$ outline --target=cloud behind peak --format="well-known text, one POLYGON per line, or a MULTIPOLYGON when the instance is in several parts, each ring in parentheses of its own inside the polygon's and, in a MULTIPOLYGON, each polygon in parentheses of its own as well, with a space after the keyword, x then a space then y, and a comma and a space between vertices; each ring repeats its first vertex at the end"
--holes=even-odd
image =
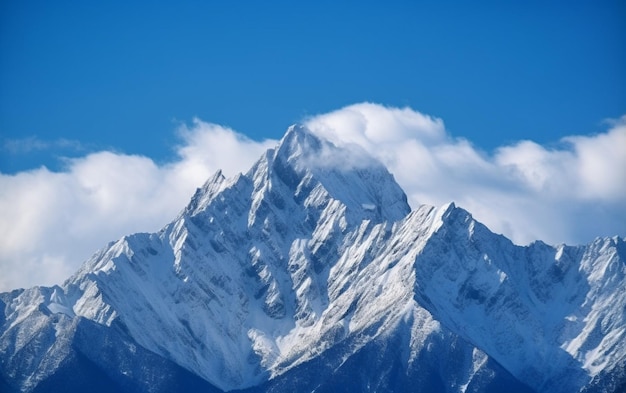
MULTIPOLYGON (((353 146, 374 156, 386 165, 406 192, 413 207, 423 203, 440 205, 453 201, 471 212, 494 231, 502 233, 521 244, 540 239, 550 243, 586 243, 597 236, 626 235, 626 147, 626 116, 614 121, 603 134, 565 137, 556 147, 546 147, 531 141, 522 141, 487 152, 479 150, 468 140, 450 135, 442 120, 408 108, 398 108, 369 103, 360 103, 305 119, 303 123, 313 132, 338 145, 353 146)), ((227 177, 246 171, 265 150, 276 145, 276 140, 255 141, 226 127, 194 119, 191 124, 181 125, 178 130, 180 142, 171 161, 159 163, 148 157, 109 151, 100 151, 67 160, 64 170, 55 172, 43 168, 12 174, 0 174, 0 291, 42 284, 60 283, 92 253, 110 241, 133 232, 156 231, 173 218, 186 204, 196 188, 220 168, 227 177)))

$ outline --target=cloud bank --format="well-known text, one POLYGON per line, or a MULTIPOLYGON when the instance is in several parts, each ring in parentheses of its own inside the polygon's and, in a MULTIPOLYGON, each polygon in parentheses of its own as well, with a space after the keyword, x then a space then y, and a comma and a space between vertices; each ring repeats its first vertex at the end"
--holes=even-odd
MULTIPOLYGON (((357 145, 383 162, 394 175, 407 194, 413 208, 423 203, 438 205, 454 201, 496 232, 502 233, 523 245, 538 238, 550 243, 581 243, 590 241, 597 236, 626 235, 626 116, 614 122, 602 134, 566 137, 554 147, 545 147, 530 141, 521 141, 509 146, 503 146, 490 153, 482 152, 465 139, 452 137, 446 130, 443 121, 407 108, 391 108, 363 102, 304 120, 304 124, 314 132, 340 145, 357 145)), ((277 141, 253 141, 231 129, 194 119, 191 125, 179 127, 181 143, 176 149, 176 158, 170 163, 158 164, 150 158, 104 151, 69 160, 63 172, 52 172, 44 168, 11 175, 0 174, 0 291, 21 287, 59 283, 72 274, 85 259, 108 242, 130 233, 156 231, 172 219, 187 203, 194 190, 219 168, 228 176, 247 170, 263 151, 275 145, 277 141)))
POLYGON ((453 137, 446 132, 443 121, 420 113, 408 108, 390 108, 365 102, 308 119, 305 124, 312 130, 337 144, 357 144, 386 164, 406 193, 413 208, 424 203, 438 206, 453 200, 496 232, 502 233, 521 245, 540 238, 549 243, 586 243, 597 236, 626 235, 626 116, 614 122, 606 133, 590 136, 571 136, 560 141, 557 147, 548 148, 529 141, 520 141, 513 145, 500 147, 490 154, 480 151, 466 139, 453 137))
POLYGON ((46 167, 13 175, 0 174, 0 291, 35 285, 60 284, 74 272, 89 256, 109 242, 131 233, 156 231, 170 221, 185 207, 196 188, 202 185, 211 174, 221 168, 226 176, 247 170, 266 149, 274 146, 276 141, 255 142, 230 129, 197 120, 189 126, 181 126, 178 131, 182 142, 176 149, 176 159, 172 162, 161 165, 146 157, 102 151, 67 161, 64 172, 51 172, 46 167))

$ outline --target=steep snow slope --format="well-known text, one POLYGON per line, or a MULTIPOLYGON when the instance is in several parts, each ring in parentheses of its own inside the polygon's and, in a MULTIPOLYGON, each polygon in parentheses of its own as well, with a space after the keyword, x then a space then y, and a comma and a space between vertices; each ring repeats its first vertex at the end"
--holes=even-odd
POLYGON ((422 304, 430 304, 429 309, 439 321, 487 353, 520 379, 540 391, 577 391, 602 370, 624 374, 622 369, 613 369, 624 362, 626 351, 626 293, 624 240, 619 238, 599 239, 586 247, 550 246, 537 242, 527 247, 516 246, 504 237, 495 235, 465 211, 451 205, 440 211, 432 236, 416 260, 417 285, 416 295, 422 304))
POLYGON ((358 150, 339 149, 294 125, 276 148, 266 152, 248 173, 227 180, 219 172, 209 179, 175 220, 158 233, 129 235, 99 251, 61 287, 37 288, 0 294, 0 375, 13 390, 34 391, 62 379, 68 364, 87 364, 98 375, 104 373, 111 386, 153 387, 157 392, 186 382, 196 387, 195 374, 223 390, 280 391, 286 388, 335 392, 339 386, 351 391, 410 390, 459 392, 505 390, 576 391, 586 388, 609 391, 625 380, 625 248, 623 238, 601 239, 586 247, 551 247, 539 242, 523 248, 490 231, 452 203, 439 209, 423 205, 411 213, 404 194, 383 166, 358 150), (117 353, 104 360, 79 337, 98 337, 117 353), (152 370, 135 371, 139 352, 152 363, 152 370), (87 333, 78 336, 76 325, 87 333))

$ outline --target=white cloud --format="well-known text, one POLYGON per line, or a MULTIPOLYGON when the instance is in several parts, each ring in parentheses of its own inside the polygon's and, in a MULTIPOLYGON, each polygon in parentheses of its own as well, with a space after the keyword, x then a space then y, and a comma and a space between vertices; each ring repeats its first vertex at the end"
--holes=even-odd
POLYGON ((480 152, 469 141, 453 137, 446 132, 442 121, 409 109, 388 108, 380 105, 365 103, 349 106, 330 113, 309 118, 305 123, 311 130, 341 145, 356 143, 385 163, 409 197, 412 207, 423 203, 439 205, 452 201, 465 208, 494 231, 502 233, 522 244, 538 239, 553 243, 586 243, 597 236, 626 235, 626 116, 614 123, 608 132, 592 136, 575 136, 564 138, 559 148, 549 149, 530 141, 522 141, 514 145, 501 147, 491 155, 480 152))
MULTIPOLYGON (((430 117, 408 108, 400 109, 365 103, 346 107, 333 112, 309 118, 305 123, 310 129, 340 145, 356 144, 385 163, 405 190, 413 207, 423 203, 440 205, 453 200, 495 231, 503 233, 521 244, 540 238, 550 243, 587 243, 597 235, 626 235, 626 117, 615 122, 606 133, 589 136, 574 136, 563 139, 558 148, 548 148, 529 141, 501 147, 492 154, 480 152, 467 140, 453 137, 447 133, 442 120, 430 117)), ((52 172, 44 168, 12 175, 0 174, 0 291, 34 285, 60 283, 78 268, 87 257, 110 241, 129 233, 157 230, 172 219, 187 203, 194 190, 219 168, 228 176, 247 170, 266 149, 275 145, 276 141, 256 142, 221 126, 194 120, 192 125, 180 127, 181 145, 176 148, 177 156, 172 163, 158 164, 149 158, 103 151, 67 161, 67 168, 62 172, 52 172)))
POLYGON ((187 203, 194 191, 216 170, 222 169, 227 176, 247 170, 266 149, 275 145, 276 141, 255 142, 227 128, 195 120, 191 127, 183 126, 179 129, 183 144, 177 148, 177 158, 174 162, 158 165, 148 157, 120 154, 103 151, 67 161, 67 170, 57 173, 42 168, 13 175, 0 174, 0 291, 35 285, 61 283, 75 271, 90 255, 109 241, 134 232, 156 231, 176 216, 187 203))
POLYGON ((65 149, 77 151, 85 150, 85 147, 80 142, 63 138, 52 141, 48 141, 40 139, 34 136, 15 139, 6 139, 2 141, 2 150, 11 154, 20 154, 29 153, 35 151, 39 151, 53 149, 65 149))

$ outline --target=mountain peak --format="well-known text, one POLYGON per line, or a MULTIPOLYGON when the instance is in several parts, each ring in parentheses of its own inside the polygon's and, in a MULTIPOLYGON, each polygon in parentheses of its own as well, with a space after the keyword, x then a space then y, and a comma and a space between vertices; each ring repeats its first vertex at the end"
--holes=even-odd
POLYGON ((195 194, 186 210, 158 233, 129 235, 104 247, 61 287, 31 289, 0 294, 0 391, 48 392, 58 390, 59 383, 71 385, 65 391, 83 391, 108 384, 100 391, 202 391, 221 392, 235 390, 277 392, 295 386, 304 391, 399 391, 444 391, 448 393, 499 391, 529 391, 584 392, 618 391, 626 381, 626 309, 624 239, 614 238, 579 247, 517 246, 473 219, 470 213, 450 203, 438 209, 423 205, 411 213, 404 193, 384 165, 356 146, 337 146, 297 124, 290 127, 278 145, 266 151, 249 171, 228 179, 218 170, 195 194), (200 380, 201 387, 178 383, 200 380))
POLYGON ((384 165, 356 146, 339 147, 328 141, 319 137, 302 125, 294 124, 288 128, 284 136, 275 148, 267 150, 252 167, 248 172, 231 179, 225 179, 220 170, 214 174, 202 187, 197 190, 190 203, 183 213, 194 215, 206 209, 216 197, 223 198, 222 192, 236 192, 242 199, 244 205, 250 204, 249 226, 258 221, 259 217, 257 213, 267 212, 266 207, 273 206, 279 210, 286 208, 285 202, 293 200, 297 204, 323 203, 328 199, 345 204, 348 223, 355 224, 366 218, 376 222, 387 221, 393 222, 403 218, 411 211, 406 196, 400 187, 384 165))
POLYGON ((312 137, 319 141, 319 138, 315 137, 313 133, 305 126, 299 123, 296 123, 289 126, 285 134, 282 139, 283 141, 289 139, 296 138, 300 138, 302 141, 302 138, 312 137))
POLYGON ((312 133, 312 132, 302 125, 298 124, 295 124, 290 126, 277 147, 275 153, 275 158, 281 160, 291 163, 299 159, 308 159, 318 153, 323 149, 323 141, 312 133))
POLYGON ((274 151, 273 160, 283 164, 288 164, 299 172, 308 171, 313 173, 339 171, 346 173, 361 169, 373 169, 377 171, 381 170, 388 173, 387 168, 379 161, 357 144, 336 145, 332 142, 317 135, 301 124, 295 124, 290 126, 274 151))
POLYGON ((298 123, 294 123, 288 127, 287 131, 284 136, 283 139, 288 136, 294 134, 311 134, 310 130, 307 128, 302 124, 298 123))
POLYGON ((305 183, 312 185, 317 182, 326 190, 331 198, 338 200, 347 206, 349 211, 358 213, 354 218, 354 222, 360 222, 362 213, 366 211, 368 219, 376 217, 376 221, 394 221, 404 218, 410 211, 406 196, 391 174, 383 164, 356 145, 338 146, 327 140, 319 137, 302 125, 291 125, 277 148, 273 157, 273 170, 282 181, 295 189, 302 189, 305 183))

